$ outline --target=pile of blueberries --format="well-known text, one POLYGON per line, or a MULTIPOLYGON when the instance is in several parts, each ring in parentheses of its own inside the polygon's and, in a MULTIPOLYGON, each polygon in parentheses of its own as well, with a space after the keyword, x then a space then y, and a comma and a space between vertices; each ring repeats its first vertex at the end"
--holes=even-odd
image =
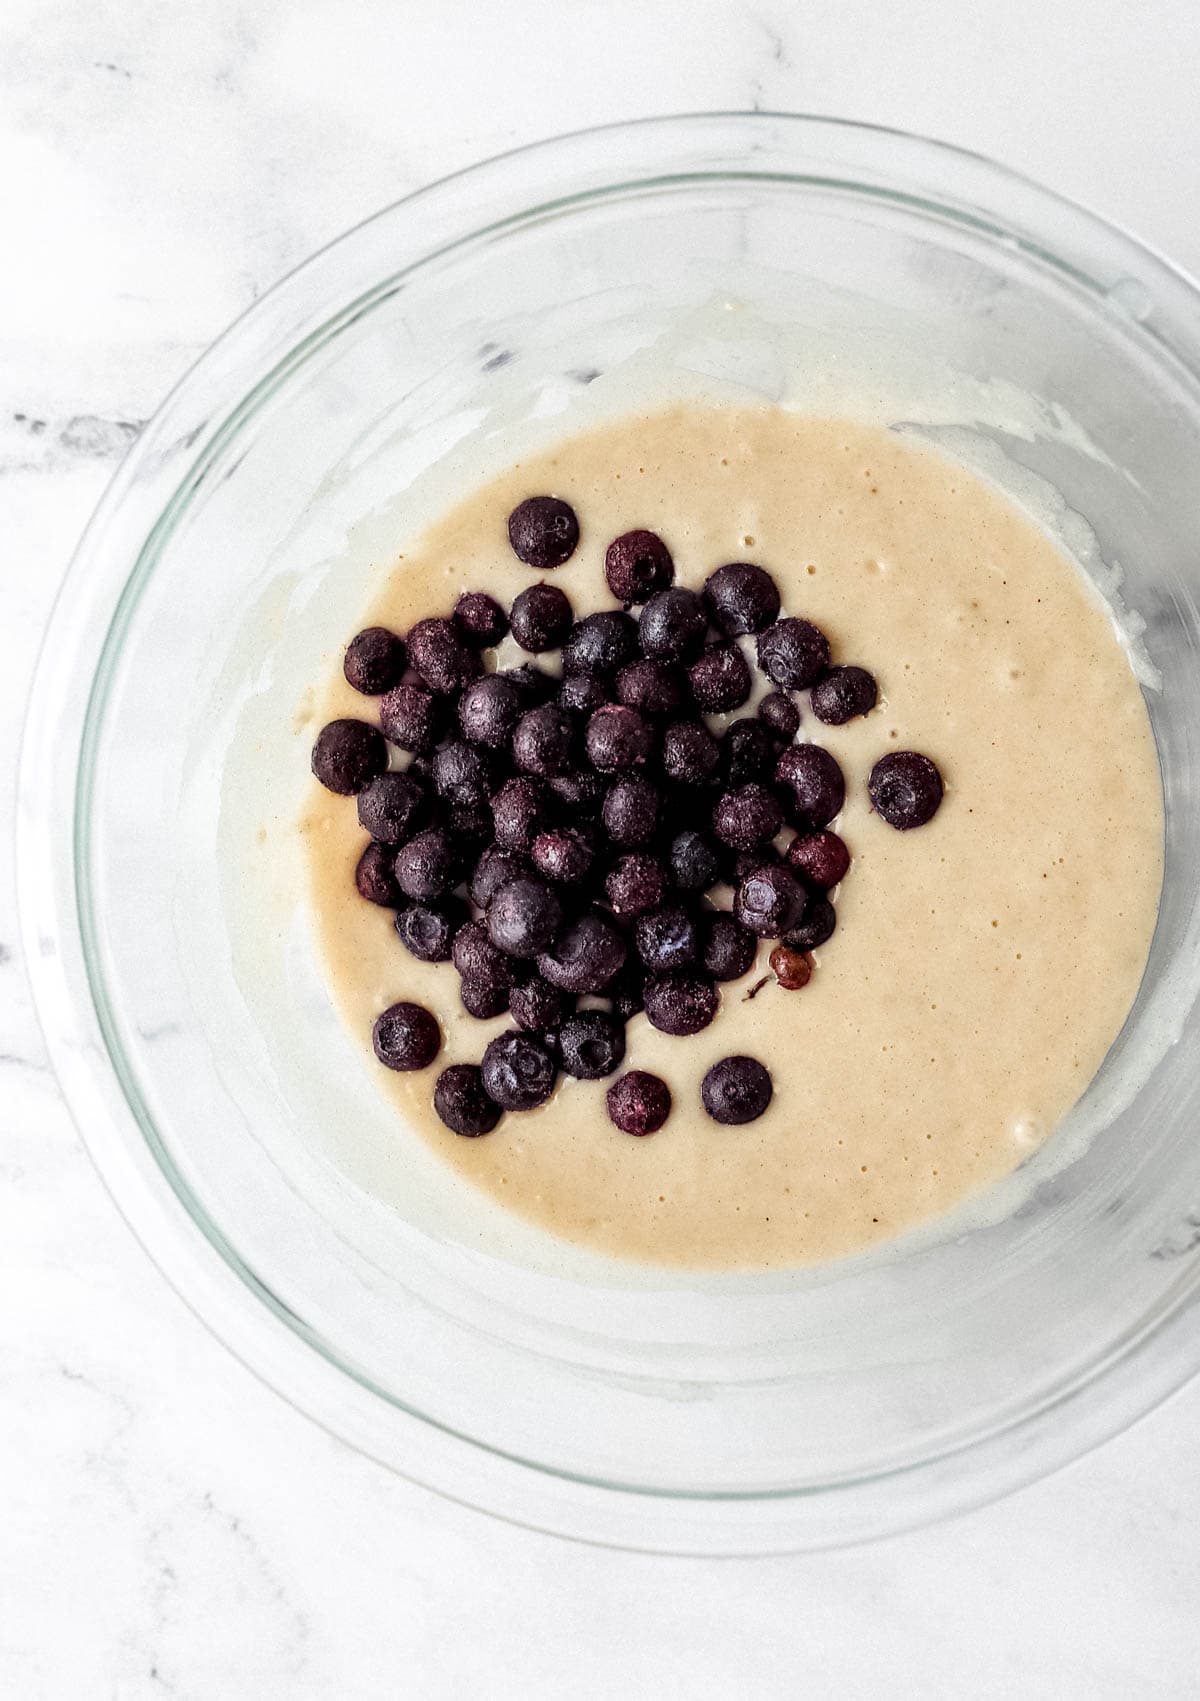
MULTIPOLYGON (((718 567, 699 593, 676 585, 671 553, 658 535, 642 529, 619 536, 606 551, 605 576, 619 607, 578 616, 564 590, 544 580, 529 585, 506 611, 486 592, 465 592, 450 616, 418 620, 405 639, 380 626, 358 633, 344 656, 348 683, 378 701, 378 724, 343 718, 323 727, 311 755, 314 774, 333 793, 356 796, 359 821, 370 837, 355 871, 361 897, 394 910, 397 936, 419 960, 454 963, 464 1008, 480 1020, 510 1012, 515 1026, 486 1047, 481 1065, 455 1064, 438 1077, 433 1104, 452 1131, 472 1137, 492 1131, 504 1111, 532 1110, 551 1095, 560 1071, 584 1080, 613 1076, 625 1057, 625 1024, 639 1011, 667 1035, 694 1035, 715 1018, 720 984, 750 971, 761 939, 778 940, 769 964, 781 988, 801 989, 811 976, 810 952, 831 938, 837 919, 828 894, 847 873, 850 852, 829 826, 842 807, 846 786, 837 760, 819 744, 794 742, 802 717, 793 693, 806 691, 816 720, 837 726, 875 707, 877 683, 862 667, 833 665, 826 635, 802 617, 780 618, 781 598, 770 574, 748 561, 718 567), (531 658, 560 653, 561 677, 532 662, 485 673, 482 654, 510 634, 531 658), (744 709, 755 684, 740 639, 750 638, 771 689, 753 712, 713 733, 705 717, 744 709), (733 888, 732 910, 710 907, 705 896, 722 881, 733 888), (404 769, 389 768, 389 745, 410 753, 404 769), (775 847, 785 825, 795 831, 784 852, 775 847)), ((919 752, 892 751, 873 766, 868 793, 882 819, 903 830, 929 821, 943 797, 938 768, 919 752)), ((578 544, 578 520, 567 502, 541 495, 521 503, 508 518, 509 541, 520 560, 542 573, 563 565, 578 544)), ((715 1121, 741 1124, 761 1115, 771 1100, 771 1076, 759 1061, 725 1057, 704 1077, 702 1103, 715 1121)), ((380 1014, 372 1036, 379 1061, 398 1071, 429 1067, 442 1047, 439 1023, 424 1007, 402 1001, 380 1014)), ((663 1126, 672 1104, 666 1083, 645 1071, 628 1071, 608 1088, 608 1115, 621 1130, 642 1136, 663 1126)))

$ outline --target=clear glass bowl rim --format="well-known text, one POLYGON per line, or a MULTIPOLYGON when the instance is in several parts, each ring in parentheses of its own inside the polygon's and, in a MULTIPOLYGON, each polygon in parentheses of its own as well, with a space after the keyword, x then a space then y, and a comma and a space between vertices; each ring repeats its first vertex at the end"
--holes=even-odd
POLYGON ((836 1545, 891 1532, 985 1503, 1070 1461, 1146 1413, 1200 1369, 1200 1345, 1186 1315, 1200 1282, 1182 1277, 1138 1334, 1014 1425, 883 1475, 770 1494, 668 1495, 563 1476, 542 1465, 495 1452, 477 1438, 447 1432, 410 1409, 365 1386, 253 1277, 167 1167, 162 1144, 142 1124, 130 1062, 114 1052, 95 955, 87 949, 90 870, 83 854, 91 759, 107 667, 139 589, 203 472, 260 402, 319 345, 391 292, 406 272, 497 228, 633 189, 702 180, 765 179, 837 187, 968 224, 998 242, 1017 245, 1106 302, 1117 282, 1142 284, 1154 309, 1138 330, 1200 380, 1200 289, 1179 267, 1096 215, 980 155, 894 129, 805 114, 727 112, 644 119, 559 136, 499 155, 415 192, 335 240, 274 286, 219 338, 172 391, 114 476, 75 552, 48 624, 26 717, 17 798, 18 897, 23 938, 38 1014, 60 1085, 90 1156, 134 1233, 191 1309, 248 1367, 331 1432, 428 1487, 521 1524, 608 1544, 656 1551, 738 1553, 836 1545), (346 278, 384 230, 406 262, 347 297, 346 278), (831 152, 844 162, 841 176, 802 168, 806 158, 831 152), (79 733, 77 770, 62 761, 64 701, 68 731, 79 733), (685 165, 705 145, 729 163, 703 172, 685 165), (871 182, 848 175, 858 160, 871 182))

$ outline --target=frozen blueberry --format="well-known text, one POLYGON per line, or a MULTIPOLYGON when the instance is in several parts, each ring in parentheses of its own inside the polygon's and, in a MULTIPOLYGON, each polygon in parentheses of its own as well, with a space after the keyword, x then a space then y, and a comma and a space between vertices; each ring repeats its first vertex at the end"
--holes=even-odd
POLYGON ((523 711, 551 701, 557 696, 561 682, 556 677, 529 662, 516 668, 504 670, 504 677, 518 690, 523 711))
POLYGON ((372 840, 363 851, 356 866, 355 881, 357 892, 367 901, 386 907, 399 908, 404 901, 395 877, 394 865, 395 847, 372 840))
POLYGON ((827 889, 837 886, 847 873, 850 862, 850 854, 843 840, 832 831, 824 830, 797 835, 787 847, 787 859, 790 865, 809 886, 827 889))
POLYGON ((782 807, 773 792, 759 782, 750 782, 722 794, 715 805, 713 813, 713 828, 718 838, 736 850, 749 850, 771 843, 783 825, 782 807))
POLYGON ((728 913, 723 911, 708 912, 703 943, 702 961, 705 971, 717 981, 726 981, 740 978, 749 972, 757 958, 758 937, 728 913))
POLYGON ((524 959, 533 958, 551 945, 563 922, 562 905, 554 890, 544 881, 533 876, 519 876, 496 890, 487 911, 487 932, 492 943, 508 955, 524 959))
POLYGON ((577 994, 600 993, 621 969, 626 958, 626 945, 613 923, 598 913, 586 913, 563 931, 552 949, 543 953, 538 960, 539 971, 548 982, 564 991, 577 994))
POLYGON ((611 1000, 613 1013, 619 1020, 626 1023, 644 1009, 645 972, 641 964, 633 959, 627 959, 626 964, 605 989, 605 996, 611 1000))
POLYGON ((565 677, 558 692, 557 702, 566 710, 584 715, 589 715, 613 700, 607 683, 602 675, 572 674, 565 677))
POLYGON ((812 964, 807 955, 787 944, 780 944, 771 951, 769 959, 770 968, 780 986, 786 990, 801 990, 808 984, 812 974, 812 964))
POLYGON ((385 627, 371 627, 361 631, 352 639, 345 652, 344 673, 349 685, 362 694, 376 696, 388 691, 399 682, 407 665, 406 648, 401 638, 385 627))
POLYGON ((398 1002, 385 1010, 377 1017, 373 1027, 373 1047, 378 1060, 391 1070, 408 1071, 423 1069, 433 1062, 441 1047, 442 1039, 440 1028, 434 1016, 422 1006, 409 1002, 398 1002))
POLYGON ((542 832, 534 839, 531 856, 534 867, 548 879, 564 884, 576 884, 585 879, 590 872, 594 859, 594 849, 584 834, 574 829, 557 828, 542 832))
POLYGON ((779 617, 780 596, 773 579, 763 568, 748 562, 730 563, 715 570, 705 582, 704 597, 712 623, 728 637, 761 632, 779 617))
POLYGON ((380 724, 387 739, 400 748, 415 754, 431 751, 441 733, 444 720, 443 706, 426 686, 405 682, 393 688, 381 698, 379 706, 380 724))
POLYGON ((812 686, 810 701, 814 715, 823 723, 829 725, 841 725, 853 718, 869 713, 875 707, 878 697, 877 684, 872 674, 863 668, 853 665, 832 667, 812 686))
POLYGON ((437 1115, 452 1132, 465 1137, 480 1137, 492 1131, 500 1120, 501 1110, 485 1091, 482 1073, 478 1066, 470 1064, 455 1064, 443 1071, 435 1085, 433 1103, 437 1115))
POLYGON ((775 770, 775 779, 785 798, 789 816, 794 824, 807 830, 826 826, 841 810, 845 796, 845 784, 841 769, 833 756, 823 747, 808 743, 791 746, 779 757, 775 770))
POLYGON ((512 605, 511 616, 512 635, 523 649, 531 653, 538 654, 561 647, 571 629, 573 618, 572 605, 563 591, 551 584, 539 583, 528 587, 517 596, 512 605))
POLYGON ((716 1122, 726 1125, 742 1125, 757 1119, 767 1110, 773 1095, 773 1084, 768 1070, 757 1060, 745 1055, 736 1055, 722 1059, 709 1069, 702 1082, 701 1097, 705 1110, 716 1122))
POLYGON ((526 1031, 549 1032, 557 1030, 567 1016, 570 1002, 565 994, 538 975, 534 975, 528 980, 513 987, 509 996, 509 1010, 518 1026, 526 1031))
POLYGON ((487 806, 493 765, 488 763, 486 753, 474 745, 459 739, 442 745, 433 757, 432 774, 437 793, 451 804, 472 808, 487 806))
POLYGON ((635 926, 634 935, 637 952, 648 972, 657 974, 688 967, 698 961, 701 945, 701 930, 695 915, 681 904, 668 903, 640 917, 635 926))
POLYGON ((827 638, 815 625, 801 618, 791 617, 780 620, 760 633, 757 642, 758 665, 780 687, 786 690, 804 689, 814 684, 829 667, 830 650, 827 638))
POLYGON ((696 786, 703 785, 715 774, 720 758, 719 742, 701 721, 675 721, 668 726, 663 736, 661 759, 664 774, 678 785, 696 786))
POLYGON ((357 811, 359 822, 373 838, 395 846, 407 841, 428 816, 430 799, 425 787, 407 772, 397 771, 382 773, 368 783, 358 794, 357 811))
POLYGON ((638 628, 638 635, 643 654, 652 659, 687 661, 697 655, 703 646, 708 624, 708 617, 702 599, 694 592, 679 586, 673 586, 654 595, 645 605, 638 628))
POLYGON ((868 789, 873 807, 883 820, 898 830, 908 830, 926 824, 936 812, 943 798, 943 783, 938 769, 931 759, 914 751, 896 751, 889 753, 876 762, 869 777, 868 789))
POLYGON ((486 592, 462 592, 455 606, 454 621, 464 639, 475 648, 496 647, 509 631, 509 619, 502 606, 486 592))
POLYGON ((408 951, 419 960, 426 962, 443 962, 451 959, 454 936, 467 920, 466 907, 457 899, 452 897, 436 903, 413 904, 398 914, 394 925, 397 935, 408 951))
POLYGON ((695 1034, 710 1024, 718 1009, 719 995, 709 978, 694 970, 684 970, 648 977, 645 987, 645 1013, 652 1026, 668 1035, 683 1036, 695 1034))
POLYGON ((528 853, 537 835, 551 824, 553 809, 551 796, 543 782, 532 776, 519 776, 505 782, 491 799, 496 841, 505 850, 528 853))
POLYGON ((737 888, 734 904, 735 919, 757 936, 777 938, 788 933, 799 925, 805 912, 806 894, 796 877, 783 865, 767 863, 748 873, 737 888))
POLYGON ((513 759, 518 767, 530 774, 549 775, 562 773, 571 767, 574 737, 574 723, 569 713, 553 703, 546 703, 525 713, 518 722, 512 740, 513 759))
POLYGON ((660 804, 660 795, 656 787, 643 775, 618 778, 610 787, 604 800, 601 813, 604 826, 614 844, 624 849, 640 849, 651 843, 657 830, 660 804))
POLYGON ((749 700, 752 687, 752 678, 749 666, 739 647, 733 643, 710 644, 691 665, 688 671, 688 677, 696 706, 706 714, 726 713, 741 707, 749 700))
POLYGON ((616 609, 591 614, 576 622, 563 646, 562 661, 564 674, 615 673, 634 659, 638 651, 638 623, 627 613, 616 609))
POLYGON ((758 719, 773 737, 788 744, 794 737, 801 723, 800 709, 786 692, 776 691, 765 696, 758 705, 758 719))
POLYGON ((605 574, 611 592, 617 600, 626 604, 644 603, 654 594, 670 586, 674 577, 674 564, 670 553, 662 539, 656 533, 646 530, 633 530, 618 537, 609 545, 605 559, 605 574))
POLYGON ((621 669, 616 679, 616 694, 620 702, 644 715, 652 716, 673 715, 683 708, 688 699, 687 678, 681 668, 669 662, 643 659, 630 663, 621 669))
POLYGON ((635 917, 656 908, 662 901, 667 886, 661 863, 647 852, 632 852, 620 857, 607 874, 605 881, 605 894, 616 916, 626 918, 635 917))
POLYGON ((801 921, 786 932, 784 943, 796 951, 803 953, 819 948, 830 939, 836 929, 836 912, 832 903, 825 896, 815 896, 810 898, 801 921))
POLYGON ((508 1012, 509 988, 495 981, 479 980, 463 977, 460 981, 460 997, 463 1007, 469 1015, 479 1020, 489 1020, 508 1012))
POLYGON ((561 810, 568 818, 578 822, 592 822, 598 817, 606 794, 605 780, 593 769, 588 768, 551 776, 549 782, 550 789, 558 801, 561 810))
POLYGON ((481 1069, 483 1087, 489 1098, 507 1111, 527 1111, 537 1107, 550 1097, 556 1078, 556 1066, 544 1044, 532 1034, 516 1031, 506 1033, 493 1040, 484 1051, 481 1069))
POLYGON ((721 740, 718 775, 724 785, 735 788, 750 782, 770 779, 776 758, 776 748, 766 727, 758 721, 746 718, 733 722, 726 730, 721 740))
POLYGON ((565 1021, 560 1029, 559 1046, 561 1066, 564 1072, 578 1079, 595 1080, 611 1075, 620 1065, 625 1055, 624 1025, 607 1012, 598 1010, 585 1010, 565 1021))
POLYGON ((552 569, 561 566, 573 553, 579 540, 579 525, 574 511, 564 500, 551 496, 534 496, 520 503, 510 514, 508 520, 508 536, 513 551, 521 561, 538 570, 552 569))
POLYGON ((409 661, 430 690, 444 694, 457 690, 481 673, 482 665, 478 651, 465 640, 452 619, 433 617, 417 621, 408 634, 409 661))
POLYGON ((609 1118, 620 1131, 636 1136, 646 1136, 659 1130, 668 1119, 672 1105, 671 1093, 666 1083, 659 1077, 645 1071, 634 1070, 625 1074, 609 1087, 605 1097, 609 1118))
POLYGON ((509 880, 529 873, 529 866, 525 858, 516 851, 492 843, 481 852, 471 877, 470 886, 471 901, 481 909, 486 909, 496 891, 509 880))
POLYGON ((311 761, 312 771, 321 784, 338 795, 353 795, 386 769, 388 759, 385 739, 378 729, 362 721, 347 718, 332 721, 322 729, 313 748, 311 761))
POLYGON ((428 828, 417 834, 401 847, 397 854, 395 867, 397 880, 403 893, 415 901, 424 902, 445 896, 456 882, 458 871, 458 859, 455 848, 448 834, 442 828, 428 828))
POLYGON ((503 988, 507 1005, 507 995, 515 980, 514 965, 509 955, 493 943, 484 924, 473 920, 460 928, 453 941, 451 961, 462 978, 477 983, 493 983, 503 988))
POLYGON ((676 887, 683 891, 704 892, 719 878, 721 862, 712 843, 702 832, 689 828, 676 835, 669 848, 668 863, 671 880, 676 887))
POLYGON ((458 985, 458 995, 467 1014, 473 1016, 477 1022, 489 1022, 499 1015, 506 1015, 509 1008, 509 988, 500 986, 497 980, 470 980, 463 978, 458 985))
POLYGON ((497 673, 484 676, 470 683, 463 692, 458 705, 459 723, 464 737, 472 743, 495 749, 503 749, 508 745, 524 707, 519 690, 505 673, 497 673))
POLYGON ((608 774, 629 771, 645 765, 654 750, 654 735, 650 726, 637 711, 619 704, 611 704, 595 711, 588 721, 585 743, 587 758, 598 771, 608 774))

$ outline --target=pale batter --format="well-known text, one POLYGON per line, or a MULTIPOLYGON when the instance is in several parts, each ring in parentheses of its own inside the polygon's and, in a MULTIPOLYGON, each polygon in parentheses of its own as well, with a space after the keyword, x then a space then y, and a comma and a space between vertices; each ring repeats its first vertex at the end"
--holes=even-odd
MULTIPOLYGON (((305 824, 316 922, 336 1002, 369 1056, 374 1016, 400 998, 426 1004, 441 1020, 446 1044, 432 1069, 401 1075, 367 1063, 398 1108, 397 1141, 417 1133, 466 1179, 554 1234, 614 1254, 678 1265, 768 1268, 848 1254, 939 1214, 1009 1172, 1051 1133, 1096 1072, 1132 1004, 1148 954, 1161 884, 1162 800, 1154 743, 1140 690, 1107 615, 1075 568, 1028 518, 966 470, 889 432, 774 410, 677 408, 577 437, 475 492, 401 557, 364 619, 403 632, 421 616, 449 613, 461 589, 486 589, 506 604, 537 576, 509 551, 505 517, 527 495, 550 491, 572 503, 582 525, 579 549, 550 579, 569 595, 578 615, 614 605, 602 572, 606 544, 635 526, 659 532, 674 554, 678 583, 697 588, 721 562, 750 558, 776 577, 786 613, 808 616, 830 636, 835 660, 861 663, 879 678, 880 706, 842 728, 821 727, 806 710, 800 734, 830 747, 847 774, 847 805, 835 825, 855 857, 837 896, 838 927, 806 989, 747 992, 766 968, 722 986, 718 1019, 697 1037, 669 1038, 639 1016, 628 1025, 625 1067, 653 1071, 669 1081, 676 1109, 661 1132, 638 1140, 616 1130, 604 1112, 605 1083, 562 1079, 551 1101, 478 1139, 457 1138, 438 1121, 430 1104, 435 1076, 451 1062, 475 1061, 509 1018, 480 1023, 462 1012, 453 968, 416 962, 395 938, 391 913, 357 897, 352 874, 365 840, 352 801, 314 789, 305 824), (865 777, 888 749, 920 749, 936 759, 948 790, 929 825, 902 834, 870 813, 865 777), (776 1092, 766 1115, 743 1128, 715 1125, 700 1110, 699 1081, 717 1058, 749 1052, 771 1068, 776 1092)), ((345 684, 336 655, 316 725, 340 715, 373 718, 372 706, 345 684)))

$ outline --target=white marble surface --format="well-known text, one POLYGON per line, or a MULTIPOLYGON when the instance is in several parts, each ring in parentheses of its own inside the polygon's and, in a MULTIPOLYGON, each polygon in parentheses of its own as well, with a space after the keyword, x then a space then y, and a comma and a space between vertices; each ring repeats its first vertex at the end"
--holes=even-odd
MULTIPOLYGON (((298 1417, 212 1341, 150 1267, 96 1180, 47 1071, 15 939, 10 846, 0 847, 0 1689, 15 1701, 177 1698, 675 1697, 1185 1697, 1200 1691, 1200 1384, 1092 1458, 995 1508, 941 1528, 847 1554, 755 1562, 656 1561, 582 1549, 499 1526, 392 1478, 298 1417)), ((281 272, 340 230, 421 181, 518 141, 621 115, 754 104, 820 110, 915 127, 995 154, 1089 201, 1200 271, 1196 110, 1200 25, 1192 0, 1007 0, 998 8, 956 7, 943 0, 563 0, 554 8, 532 0, 213 0, 190 8, 156 1, 6 0, 0 12, 0 535, 0 756, 7 813, 25 691, 40 630, 75 537, 126 443, 196 352, 281 272)))

